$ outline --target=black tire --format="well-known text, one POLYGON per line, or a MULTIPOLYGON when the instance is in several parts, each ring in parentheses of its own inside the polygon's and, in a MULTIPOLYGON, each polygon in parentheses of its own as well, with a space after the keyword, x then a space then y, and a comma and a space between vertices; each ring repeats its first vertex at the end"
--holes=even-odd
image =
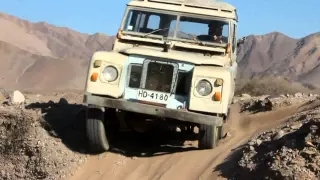
POLYGON ((86 124, 87 136, 91 149, 95 152, 101 153, 102 152, 108 151, 110 147, 109 142, 107 138, 105 125, 104 120, 104 112, 103 112, 99 109, 97 109, 89 108, 87 116, 86 124))
POLYGON ((220 127, 208 125, 203 125, 201 124, 199 129, 200 131, 199 148, 204 149, 212 149, 216 147, 217 147, 218 141, 222 138, 223 134, 223 126, 218 126, 220 127))

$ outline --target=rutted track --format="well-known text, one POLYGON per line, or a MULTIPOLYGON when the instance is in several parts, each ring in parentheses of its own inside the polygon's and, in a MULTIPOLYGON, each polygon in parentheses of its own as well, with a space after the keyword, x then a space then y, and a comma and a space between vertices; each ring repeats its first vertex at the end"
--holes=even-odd
MULTIPOLYGON (((127 147, 133 146, 129 149, 122 150, 125 152, 108 152, 101 155, 92 157, 84 166, 80 167, 74 176, 69 179, 74 180, 96 180, 100 179, 127 180, 137 179, 141 180, 146 179, 182 179, 186 180, 203 179, 218 179, 219 172, 214 172, 217 165, 221 163, 231 154, 232 150, 239 146, 257 132, 266 130, 277 126, 284 121, 287 117, 292 115, 299 111, 311 108, 310 106, 301 109, 298 105, 280 109, 275 111, 259 113, 252 115, 239 114, 239 107, 233 104, 229 130, 231 137, 225 138, 215 150, 200 150, 190 147, 167 147, 158 145, 139 148, 141 143, 135 144, 127 139, 127 147), (166 154, 158 155, 162 152, 166 152, 166 154)), ((192 141, 192 146, 197 146, 192 141)))

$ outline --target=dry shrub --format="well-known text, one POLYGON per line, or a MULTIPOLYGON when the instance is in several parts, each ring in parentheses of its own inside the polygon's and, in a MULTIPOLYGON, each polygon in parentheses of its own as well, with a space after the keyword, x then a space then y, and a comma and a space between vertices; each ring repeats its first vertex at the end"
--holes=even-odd
POLYGON ((298 92, 303 93, 312 93, 317 94, 320 92, 318 88, 313 87, 309 87, 309 88, 301 84, 296 82, 292 82, 282 77, 264 77, 262 78, 255 78, 248 80, 238 80, 236 83, 236 90, 235 94, 238 95, 245 93, 255 96, 266 95, 272 95, 289 94, 293 94, 298 92))

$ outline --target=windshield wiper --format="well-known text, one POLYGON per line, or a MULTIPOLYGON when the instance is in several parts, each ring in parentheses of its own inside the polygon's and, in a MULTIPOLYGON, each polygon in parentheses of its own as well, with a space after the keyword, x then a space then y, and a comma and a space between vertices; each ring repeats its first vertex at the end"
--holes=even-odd
POLYGON ((195 36, 189 33, 186 33, 182 31, 178 31, 180 32, 187 35, 192 38, 192 40, 196 41, 197 42, 202 45, 205 45, 205 43, 201 41, 195 36))
POLYGON ((161 29, 157 29, 148 33, 143 36, 143 37, 147 37, 147 36, 156 32, 161 31, 168 29, 170 28, 159 28, 161 29))

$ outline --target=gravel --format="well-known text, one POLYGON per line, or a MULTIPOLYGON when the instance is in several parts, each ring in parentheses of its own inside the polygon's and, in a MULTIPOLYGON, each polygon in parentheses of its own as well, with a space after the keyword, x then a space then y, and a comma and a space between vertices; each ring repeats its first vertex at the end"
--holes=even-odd
POLYGON ((275 129, 262 133, 251 139, 244 147, 241 156, 241 158, 238 163, 239 167, 239 174, 246 172, 249 175, 255 179, 275 179, 296 180, 301 179, 315 180, 320 179, 320 109, 316 108, 311 110, 293 115, 286 124, 275 129))
MULTIPOLYGON (((67 142, 65 142, 68 134, 73 133, 78 130, 71 126, 66 126, 68 121, 64 121, 64 123, 59 125, 65 127, 64 131, 52 127, 59 127, 57 126, 53 126, 52 122, 48 121, 50 118, 56 120, 57 124, 63 121, 59 121, 59 117, 47 111, 46 113, 43 112, 45 108, 35 108, 27 109, 22 105, 13 105, 5 103, 0 104, 0 179, 7 180, 18 180, 26 179, 30 180, 37 179, 44 179, 48 180, 55 179, 62 179, 72 174, 75 168, 85 162, 87 158, 87 155, 76 152, 69 147, 67 142)), ((63 113, 63 111, 58 111, 56 114, 63 113)), ((76 142, 81 146, 83 145, 79 142, 76 142)))

